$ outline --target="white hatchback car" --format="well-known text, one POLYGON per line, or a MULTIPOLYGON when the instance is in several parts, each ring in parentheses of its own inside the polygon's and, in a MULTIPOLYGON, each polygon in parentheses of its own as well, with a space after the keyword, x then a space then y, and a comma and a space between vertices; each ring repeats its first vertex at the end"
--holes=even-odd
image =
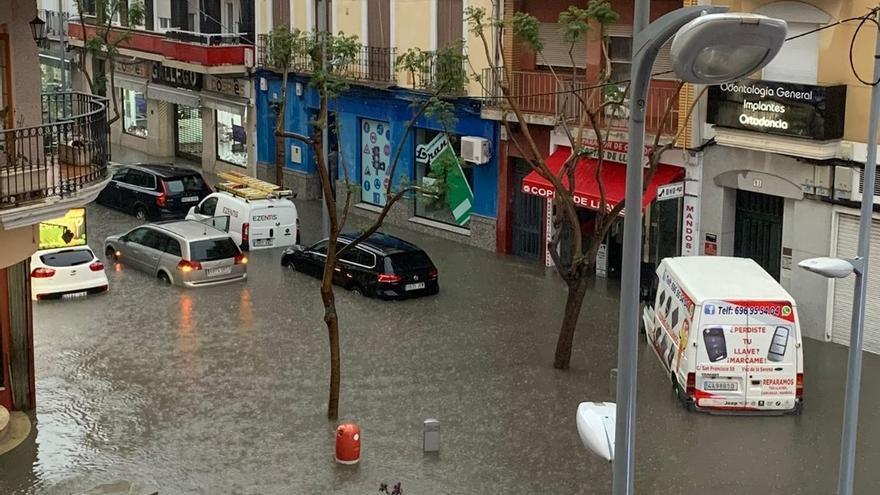
POLYGON ((80 246, 54 249, 39 250, 31 256, 31 271, 32 299, 37 300, 55 298, 67 298, 83 296, 107 291, 109 287, 103 264, 94 254, 88 246, 80 246))

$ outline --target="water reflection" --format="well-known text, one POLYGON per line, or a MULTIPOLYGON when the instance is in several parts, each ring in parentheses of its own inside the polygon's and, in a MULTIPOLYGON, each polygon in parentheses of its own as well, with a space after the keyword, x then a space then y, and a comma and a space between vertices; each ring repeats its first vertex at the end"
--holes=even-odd
POLYGON ((252 330, 253 320, 253 312, 250 291, 245 287, 240 294, 239 316, 241 324, 240 328, 248 331, 252 330))
POLYGON ((195 380, 201 377, 202 373, 200 358, 198 353, 199 347, 199 337, 194 320, 194 300, 188 291, 181 291, 179 302, 179 320, 177 334, 178 368, 181 373, 189 380, 195 380))

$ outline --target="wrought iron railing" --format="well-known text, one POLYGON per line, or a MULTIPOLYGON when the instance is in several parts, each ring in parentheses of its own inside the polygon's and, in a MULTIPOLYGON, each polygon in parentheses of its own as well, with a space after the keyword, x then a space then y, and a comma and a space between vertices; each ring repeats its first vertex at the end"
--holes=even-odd
MULTIPOLYGON (((494 70, 488 68, 483 70, 482 77, 484 104, 488 107, 507 107, 507 100, 503 97, 500 86, 503 77, 509 77, 507 84, 512 98, 524 113, 563 117, 571 121, 579 122, 585 105, 589 108, 598 108, 602 103, 610 98, 619 98, 623 90, 622 85, 613 97, 600 88, 593 87, 584 80, 558 74, 558 79, 548 72, 512 71, 506 72, 502 69, 494 70)), ((672 135, 677 131, 679 122, 678 96, 675 87, 666 81, 653 81, 649 89, 646 112, 646 130, 651 133, 659 132, 665 135, 672 135), (663 115, 670 100, 672 105, 669 118, 664 124, 663 115)), ((628 99, 624 99, 624 105, 607 106, 596 115, 601 127, 619 130, 626 129, 628 124, 628 99)))
POLYGON ((449 60, 444 60, 444 57, 440 57, 437 52, 423 52, 427 58, 423 68, 416 76, 416 81, 414 81, 414 86, 419 89, 430 91, 440 91, 445 94, 454 95, 459 95, 464 94, 465 90, 464 84, 467 80, 467 73, 464 61, 449 57, 449 60), (439 84, 444 84, 448 87, 439 88, 439 84), (457 86, 450 86, 457 83, 457 86))
MULTIPOLYGON (((335 67, 334 71, 346 79, 353 81, 384 85, 396 83, 396 77, 394 64, 396 53, 395 48, 378 47, 362 45, 352 61, 343 66, 335 67)), ((320 45, 313 39, 301 39, 297 41, 301 45, 293 48, 294 55, 289 68, 292 72, 309 74, 320 68, 321 60, 320 51, 309 51, 308 47, 320 45)), ((266 68, 278 70, 270 55, 270 36, 261 33, 258 37, 259 66, 266 68)), ((331 58, 326 62, 331 65, 338 62, 331 58)), ((311 36, 321 36, 320 32, 311 36)))
POLYGON ((167 30, 164 32, 166 39, 184 42, 201 44, 211 46, 253 44, 253 43, 246 41, 246 36, 242 33, 202 33, 176 29, 174 30, 167 30))
POLYGON ((77 92, 44 93, 41 98, 43 124, 37 126, 0 129, 0 208, 13 207, 25 202, 54 197, 69 196, 87 185, 106 179, 109 154, 109 128, 107 124, 106 98, 77 92))

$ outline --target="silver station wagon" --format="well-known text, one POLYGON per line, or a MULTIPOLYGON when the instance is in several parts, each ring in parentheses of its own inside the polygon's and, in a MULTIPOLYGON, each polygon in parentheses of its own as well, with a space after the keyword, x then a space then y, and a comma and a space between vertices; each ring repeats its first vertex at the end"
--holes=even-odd
POLYGON ((201 222, 190 220, 182 220, 141 225, 122 235, 108 237, 105 241, 105 253, 109 261, 121 264, 147 273, 169 284, 188 287, 220 284, 247 279, 247 258, 235 244, 228 233, 201 222))

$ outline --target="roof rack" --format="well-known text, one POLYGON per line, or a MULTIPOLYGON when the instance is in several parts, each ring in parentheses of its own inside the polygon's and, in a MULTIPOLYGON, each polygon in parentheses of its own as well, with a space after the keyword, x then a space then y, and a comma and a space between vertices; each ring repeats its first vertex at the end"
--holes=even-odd
POLYGON ((216 175, 225 181, 218 184, 217 189, 248 200, 257 199, 282 198, 293 197, 292 191, 266 181, 260 180, 235 171, 221 172, 216 175))

